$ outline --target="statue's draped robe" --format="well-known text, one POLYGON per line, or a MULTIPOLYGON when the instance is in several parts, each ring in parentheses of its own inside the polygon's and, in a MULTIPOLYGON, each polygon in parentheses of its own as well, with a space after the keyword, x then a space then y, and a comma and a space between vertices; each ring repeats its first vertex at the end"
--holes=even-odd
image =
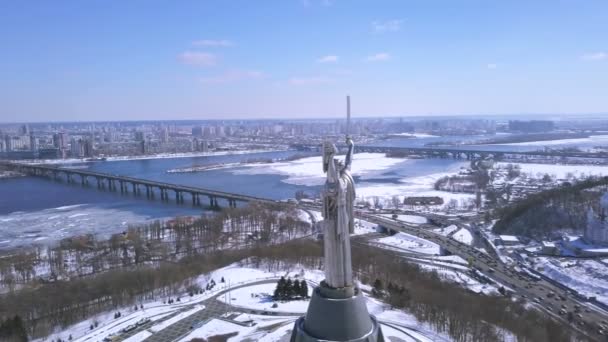
POLYGON ((352 209, 354 198, 354 185, 347 167, 341 170, 336 159, 335 161, 332 157, 328 164, 327 173, 327 178, 324 193, 324 222, 325 281, 330 287, 337 288, 341 288, 353 285, 353 281, 349 232, 350 228, 354 223, 354 219, 352 213, 352 209))

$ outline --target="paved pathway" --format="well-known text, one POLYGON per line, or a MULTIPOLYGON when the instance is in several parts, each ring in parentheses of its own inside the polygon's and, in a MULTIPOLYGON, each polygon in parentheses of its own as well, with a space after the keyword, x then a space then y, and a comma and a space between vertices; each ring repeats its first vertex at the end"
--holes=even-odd
POLYGON ((217 299, 226 293, 240 288, 277 282, 278 279, 267 279, 240 285, 223 290, 211 297, 205 300, 185 306, 177 312, 166 317, 138 328, 128 334, 122 336, 126 338, 176 316, 180 313, 192 309, 197 305, 201 305, 205 308, 176 322, 147 338, 143 341, 150 342, 166 342, 173 341, 185 335, 208 320, 221 317, 228 312, 236 312, 252 314, 275 316, 292 316, 297 317, 303 315, 300 313, 257 310, 239 307, 227 304, 217 299))

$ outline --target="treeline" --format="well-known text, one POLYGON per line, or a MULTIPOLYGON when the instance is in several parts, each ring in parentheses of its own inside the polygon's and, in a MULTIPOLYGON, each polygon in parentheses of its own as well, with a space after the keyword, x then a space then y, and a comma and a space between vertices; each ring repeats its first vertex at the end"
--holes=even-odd
POLYGON ((434 189, 444 191, 457 192, 474 193, 478 191, 482 191, 486 188, 490 181, 490 176, 487 170, 477 169, 468 174, 463 174, 440 177, 434 184, 434 189))
POLYGON ((24 327, 22 319, 17 315, 12 318, 9 318, 3 321, 0 321, 0 341, 11 342, 27 342, 28 340, 27 333, 24 327))
POLYGON ((16 315, 24 319, 29 337, 42 337, 48 335, 55 327, 66 327, 98 313, 151 300, 171 296, 181 289, 191 287, 195 278, 199 275, 226 266, 249 256, 251 251, 245 249, 223 251, 187 257, 175 262, 161 262, 154 266, 142 265, 108 271, 89 277, 55 282, 34 287, 28 287, 16 292, 0 295, 0 317, 10 318, 16 315))
POLYGON ((599 197, 608 190, 608 177, 591 177, 573 184, 567 182, 558 187, 529 195, 507 206, 497 208, 494 214, 498 220, 492 230, 497 234, 504 234, 521 235, 539 239, 543 238, 557 230, 569 229, 575 231, 579 231, 585 228, 587 224, 587 212, 590 207, 596 206, 599 202, 599 197))
POLYGON ((23 251, 0 258, 0 286, 9 291, 13 291, 32 282, 45 283, 92 275, 112 269, 179 259, 202 253, 212 252, 229 248, 245 248, 255 245, 281 243, 290 239, 311 233, 311 223, 301 220, 299 211, 295 206, 287 204, 272 205, 253 203, 247 207, 237 208, 226 208, 219 212, 196 219, 181 218, 162 223, 160 222, 130 227, 125 232, 112 235, 108 240, 99 240, 93 235, 76 236, 62 240, 57 246, 34 248, 28 251, 23 251))
MULTIPOLYGON (((361 281, 371 286, 379 282, 387 285, 382 292, 384 301, 397 308, 404 309, 415 316, 420 322, 427 323, 437 330, 460 342, 477 341, 506 341, 512 333, 519 341, 535 341, 569 342, 585 339, 574 334, 569 328, 533 309, 526 309, 525 304, 500 296, 486 296, 474 293, 455 283, 443 280, 436 272, 425 271, 415 264, 409 263, 384 250, 372 246, 355 244, 353 248, 353 268, 361 281)), ((322 245, 312 241, 298 241, 269 249, 249 260, 252 265, 274 271, 300 267, 317 268, 322 266, 322 245)))

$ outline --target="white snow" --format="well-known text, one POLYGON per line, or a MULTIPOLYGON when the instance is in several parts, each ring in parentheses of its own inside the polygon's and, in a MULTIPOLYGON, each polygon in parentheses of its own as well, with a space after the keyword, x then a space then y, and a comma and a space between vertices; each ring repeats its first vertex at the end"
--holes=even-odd
POLYGON ((439 228, 433 229, 433 232, 446 236, 459 229, 458 228, 456 225, 450 225, 450 226, 442 228, 439 228))
POLYGON ((411 252, 434 255, 439 254, 439 245, 427 240, 425 240, 409 234, 401 232, 394 234, 396 235, 380 238, 372 241, 379 243, 381 247, 385 247, 411 252))
MULTIPOLYGON (((276 287, 276 283, 267 283, 240 288, 230 292, 225 296, 218 297, 218 300, 233 306, 250 309, 277 312, 304 313, 306 312, 308 305, 308 300, 279 301, 275 301, 272 299, 272 295, 276 287), (276 303, 277 305, 276 309, 271 306, 276 303)), ((308 289, 311 296, 313 287, 309 284, 308 289)))
POLYGON ((238 334, 233 338, 230 339, 234 341, 242 340, 242 336, 256 329, 255 327, 246 327, 218 319, 211 319, 211 320, 201 326, 201 327, 196 329, 178 341, 188 342, 195 338, 200 338, 205 339, 212 336, 218 335, 222 335, 237 332, 238 334))
MULTIPOLYGON (((233 172, 237 174, 276 174, 288 176, 283 182, 296 185, 316 186, 324 184, 326 177, 322 169, 322 156, 314 156, 286 162, 280 162, 269 164, 258 164, 246 165, 241 168, 234 169, 233 172)), ((389 158, 381 153, 359 153, 354 155, 351 173, 362 178, 372 176, 375 174, 382 173, 394 166, 405 161, 405 159, 395 158, 389 158)))
POLYGON ((148 329, 154 332, 158 332, 171 325, 197 312, 204 309, 204 306, 200 305, 196 305, 195 307, 180 313, 173 317, 157 324, 148 329))
MULTIPOLYGON (((424 224, 428 222, 426 218, 422 216, 414 215, 398 214, 397 216, 397 220, 412 224, 424 224)), ((389 214, 384 214, 381 216, 392 218, 393 215, 389 214)))
POLYGON ((391 134, 391 136, 411 137, 418 138, 433 138, 440 137, 440 136, 428 134, 426 133, 397 133, 395 134, 391 134))
POLYGON ((595 260, 589 259, 584 259, 571 261, 567 260, 561 261, 560 259, 545 257, 537 257, 535 261, 534 267, 545 275, 569 287, 588 297, 595 296, 598 300, 608 305, 608 266, 605 265, 595 260))
POLYGON ((462 228, 452 235, 452 238, 460 242, 470 245, 473 243, 473 237, 470 232, 466 229, 462 228))

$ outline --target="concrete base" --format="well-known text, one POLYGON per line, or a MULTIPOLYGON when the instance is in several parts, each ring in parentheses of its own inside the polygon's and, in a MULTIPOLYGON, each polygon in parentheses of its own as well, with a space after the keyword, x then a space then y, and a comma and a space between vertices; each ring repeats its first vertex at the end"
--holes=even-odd
POLYGON ((360 290, 355 287, 340 289, 329 288, 322 282, 321 286, 315 288, 305 317, 300 317, 295 323, 290 342, 299 342, 338 341, 361 342, 384 342, 380 326, 375 317, 368 313, 365 300, 360 290), (348 297, 343 294, 354 294, 348 297))

